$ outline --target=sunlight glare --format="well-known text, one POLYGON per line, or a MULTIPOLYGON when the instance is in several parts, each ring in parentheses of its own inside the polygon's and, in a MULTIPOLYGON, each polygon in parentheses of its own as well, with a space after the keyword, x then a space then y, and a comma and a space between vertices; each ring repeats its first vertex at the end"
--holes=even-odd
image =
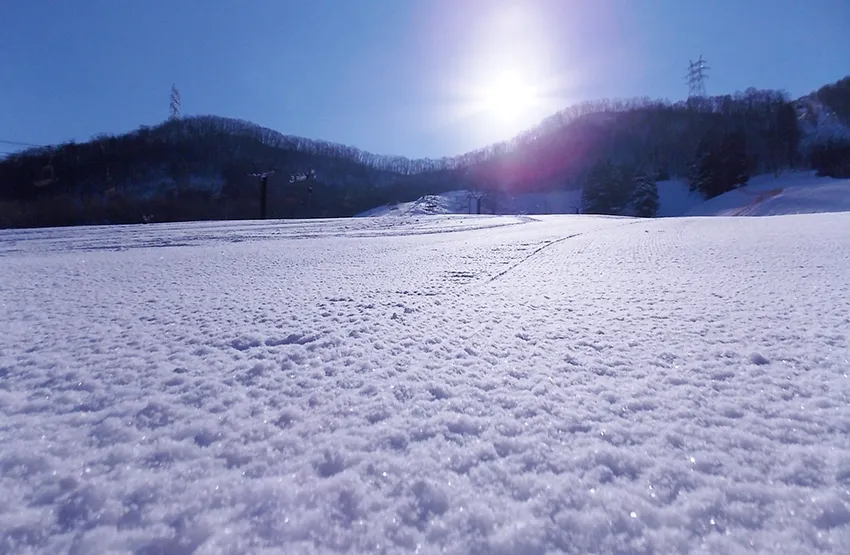
POLYGON ((493 142, 506 140, 537 124, 545 117, 566 106, 565 90, 575 83, 564 81, 567 73, 556 61, 563 59, 563 51, 555 57, 557 31, 546 17, 543 5, 529 2, 510 1, 502 4, 487 4, 489 11, 476 13, 470 19, 474 24, 466 31, 463 50, 456 54, 453 79, 446 84, 444 89, 451 103, 433 123, 462 122, 474 142, 493 142))
POLYGON ((539 102, 536 89, 533 83, 529 82, 528 78, 515 73, 504 73, 499 75, 482 91, 481 100, 482 108, 494 116, 501 118, 512 120, 527 118, 530 110, 539 102))

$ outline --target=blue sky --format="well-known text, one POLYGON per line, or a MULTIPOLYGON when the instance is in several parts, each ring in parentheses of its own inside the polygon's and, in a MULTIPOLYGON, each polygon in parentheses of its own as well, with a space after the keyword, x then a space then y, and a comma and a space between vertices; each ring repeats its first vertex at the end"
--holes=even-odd
POLYGON ((712 67, 706 89, 710 95, 750 88, 779 88, 797 97, 850 73, 850 1, 818 0, 807 3, 789 0, 249 0, 4 0, 0 22, 0 139, 42 144, 70 140, 83 141, 98 133, 120 133, 167 118, 170 86, 175 82, 182 93, 184 114, 213 114, 241 118, 287 133, 354 145, 375 152, 415 157, 453 155, 503 139, 574 102, 595 98, 644 96, 680 99, 687 95, 684 75, 688 61, 702 54, 712 67))

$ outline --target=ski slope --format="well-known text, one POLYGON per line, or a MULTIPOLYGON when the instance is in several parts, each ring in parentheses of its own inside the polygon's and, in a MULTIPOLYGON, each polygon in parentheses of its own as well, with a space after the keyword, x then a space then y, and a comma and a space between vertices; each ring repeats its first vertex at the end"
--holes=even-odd
MULTIPOLYGON (((756 216, 850 211, 850 180, 819 177, 812 171, 793 171, 778 175, 755 175, 746 186, 729 192, 707 201, 699 194, 691 191, 686 180, 676 179, 658 182, 659 204, 658 217, 703 216, 756 216)), ((575 214, 581 205, 581 190, 571 190, 546 193, 521 193, 499 196, 495 212, 502 214, 575 214)), ((415 201, 391 206, 381 206, 359 215, 364 217, 451 214, 467 214, 471 211, 468 191, 455 191, 436 195, 428 195, 415 201)))
POLYGON ((426 195, 414 201, 395 203, 377 207, 358 215, 357 217, 432 215, 443 214, 472 214, 469 191, 461 190, 448 192, 437 195, 426 195))
POLYGON ((687 215, 696 216, 762 216, 850 211, 850 179, 836 179, 825 177, 818 177, 812 172, 791 172, 775 177, 771 175, 756 176, 744 187, 726 193, 696 206, 687 211, 687 215))
MULTIPOLYGON (((576 190, 543 193, 489 194, 482 204, 482 213, 511 214, 576 214, 581 204, 581 190, 576 190)), ((470 191, 460 190, 434 195, 426 195, 414 201, 380 206, 357 215, 357 217, 411 216, 447 214, 475 214, 477 208, 470 191)))
POLYGON ((850 545, 850 213, 752 218, 678 218, 647 220, 593 216, 497 217, 442 216, 298 222, 233 222, 0 232, 0 554, 226 554, 447 553, 455 554, 848 553, 850 545))

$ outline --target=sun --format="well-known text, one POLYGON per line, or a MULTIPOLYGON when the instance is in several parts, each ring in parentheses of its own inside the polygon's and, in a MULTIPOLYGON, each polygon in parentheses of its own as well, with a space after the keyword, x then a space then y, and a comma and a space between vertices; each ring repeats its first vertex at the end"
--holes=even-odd
POLYGON ((459 8, 446 11, 442 26, 457 30, 456 39, 439 43, 439 49, 446 54, 445 63, 437 64, 427 87, 434 87, 435 102, 423 124, 430 129, 449 127, 465 141, 492 144, 509 142, 527 131, 531 132, 555 112, 567 105, 581 78, 580 72, 573 65, 562 41, 561 21, 554 21, 548 9, 550 2, 533 2, 529 0, 501 0, 497 2, 456 2, 459 8))
POLYGON ((484 109, 510 119, 526 115, 531 110, 538 104, 538 94, 534 87, 519 75, 510 73, 498 75, 484 90, 481 101, 484 109))
POLYGON ((539 92, 533 79, 519 72, 508 71, 495 74, 485 79, 478 89, 476 96, 477 111, 488 121, 490 126, 498 133, 510 133, 517 132, 535 122, 539 117, 542 103, 539 92))

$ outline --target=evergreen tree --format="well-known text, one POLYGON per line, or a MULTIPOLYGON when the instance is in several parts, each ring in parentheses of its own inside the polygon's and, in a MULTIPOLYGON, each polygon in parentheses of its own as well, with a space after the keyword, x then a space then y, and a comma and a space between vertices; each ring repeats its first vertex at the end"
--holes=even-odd
POLYGON ((724 135, 718 140, 712 135, 705 135, 700 141, 691 169, 690 186, 691 190, 698 191, 708 200, 746 184, 749 178, 746 138, 742 132, 735 131, 724 135))
POLYGON ((743 132, 736 131, 729 134, 725 135, 721 143, 721 171, 722 181, 721 186, 724 192, 743 186, 749 181, 748 156, 746 138, 743 132))
POLYGON ((619 165, 621 166, 614 166, 613 179, 610 184, 611 214, 622 215, 629 211, 632 194, 634 187, 634 170, 627 166, 619 165))
POLYGON ((639 217, 648 218, 655 217, 660 206, 657 183, 644 172, 638 172, 634 179, 634 189, 631 196, 631 200, 630 204, 635 215, 639 217))
POLYGON ((811 168, 817 170, 817 175, 838 178, 845 178, 850 177, 850 140, 836 139, 829 139, 826 143, 822 143, 813 147, 811 154, 811 168))
POLYGON ((582 192, 582 202, 583 212, 596 214, 605 213, 609 208, 608 202, 606 196, 606 183, 612 179, 613 172, 613 168, 608 160, 596 164, 590 168, 585 177, 582 192))
POLYGON ((700 192, 705 198, 710 198, 717 195, 713 189, 715 184, 719 179, 720 156, 712 138, 708 135, 704 135, 700 140, 690 169, 690 190, 700 192))
POLYGON ((582 194, 582 205, 585 213, 600 214, 622 214, 628 207, 630 198, 631 182, 630 177, 625 169, 612 164, 610 160, 603 160, 591 167, 585 179, 582 194))

